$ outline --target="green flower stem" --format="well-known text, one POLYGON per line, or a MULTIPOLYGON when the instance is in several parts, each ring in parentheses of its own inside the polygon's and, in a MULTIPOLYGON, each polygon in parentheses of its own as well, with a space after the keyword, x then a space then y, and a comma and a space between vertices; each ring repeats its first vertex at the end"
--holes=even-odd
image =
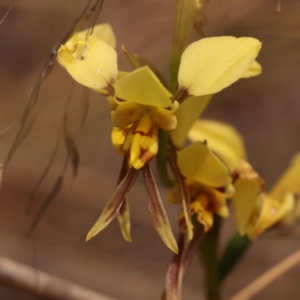
POLYGON ((166 132, 160 129, 159 132, 159 149, 156 158, 157 167, 158 171, 159 177, 163 185, 168 188, 171 188, 175 185, 174 180, 170 179, 168 174, 167 151, 169 138, 169 134, 166 132))
POLYGON ((207 300, 220 300, 220 292, 219 269, 217 256, 219 236, 221 222, 221 218, 219 216, 215 216, 213 228, 205 235, 204 239, 200 242, 199 247, 199 254, 201 261, 202 261, 206 271, 206 284, 207 300))
POLYGON ((195 17, 196 9, 196 0, 177 0, 176 3, 175 18, 173 30, 172 48, 170 70, 170 90, 173 95, 176 91, 177 87, 177 79, 181 56, 186 47, 187 41, 190 33, 193 27, 195 17))
POLYGON ((228 243, 226 247, 219 263, 219 276, 220 284, 235 266, 248 249, 251 244, 251 242, 247 237, 243 237, 241 236, 237 233, 235 233, 231 238, 228 243))

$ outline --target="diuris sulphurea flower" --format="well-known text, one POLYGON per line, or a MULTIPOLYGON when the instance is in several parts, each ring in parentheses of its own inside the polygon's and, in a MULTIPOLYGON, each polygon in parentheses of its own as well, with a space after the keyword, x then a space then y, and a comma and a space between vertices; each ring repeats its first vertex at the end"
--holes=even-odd
MULTIPOLYGON (((199 141, 192 144, 186 148, 177 152, 177 162, 180 172, 184 176, 190 199, 190 205, 191 215, 196 215, 198 222, 202 224, 204 228, 204 232, 210 230, 213 224, 213 216, 216 214, 222 217, 228 217, 229 213, 227 205, 227 199, 233 195, 234 191, 231 181, 231 179, 225 166, 211 151, 207 145, 199 141)), ((181 196, 178 190, 178 186, 176 186, 169 195, 169 201, 175 203, 181 202, 181 196)), ((180 220, 181 231, 186 232, 188 226, 181 213, 180 220)))
MULTIPOLYGON (((138 171, 142 171, 148 195, 150 214, 155 228, 168 247, 177 253, 177 246, 148 163, 158 153, 158 130, 171 131, 177 127, 177 119, 174 114, 178 108, 178 104, 182 104, 187 99, 192 97, 202 107, 203 96, 210 95, 220 91, 244 76, 250 70, 262 44, 253 38, 218 37, 203 39, 193 43, 187 47, 182 56, 178 74, 178 89, 174 96, 170 93, 148 66, 142 67, 128 73, 120 73, 117 69, 117 56, 115 50, 99 36, 90 35, 81 40, 72 38, 70 43, 61 46, 58 56, 60 62, 77 82, 109 97, 111 102, 111 117, 114 127, 112 133, 112 142, 118 152, 126 156, 128 164, 128 172, 120 182, 115 192, 96 223, 89 232, 87 240, 94 236, 108 225, 118 214, 125 202, 126 196, 137 177, 138 171)), ((227 185, 224 190, 209 190, 204 193, 210 200, 214 200, 214 212, 225 216, 227 211, 226 205, 221 203, 227 196, 227 185)), ((206 228, 211 227, 211 220, 205 217, 206 228)), ((198 201, 205 211, 205 200, 198 201)), ((190 187, 195 188, 193 179, 190 187)), ((129 240, 128 229, 125 239, 129 240)), ((190 220, 185 221, 190 225, 190 220)), ((185 213, 185 219, 189 218, 185 213)), ((126 231, 124 226, 122 232, 126 231)), ((208 188, 204 183, 203 187, 208 188)))
POLYGON ((268 194, 266 193, 264 181, 247 161, 244 144, 241 135, 230 125, 219 122, 208 120, 198 120, 189 132, 189 137, 192 141, 205 139, 212 150, 224 161, 231 173, 234 183, 235 193, 232 198, 235 219, 238 232, 242 235, 247 235, 250 239, 254 240, 266 230, 280 221, 287 222, 299 217, 297 210, 300 191, 300 156, 298 154, 293 158, 289 167, 268 194))

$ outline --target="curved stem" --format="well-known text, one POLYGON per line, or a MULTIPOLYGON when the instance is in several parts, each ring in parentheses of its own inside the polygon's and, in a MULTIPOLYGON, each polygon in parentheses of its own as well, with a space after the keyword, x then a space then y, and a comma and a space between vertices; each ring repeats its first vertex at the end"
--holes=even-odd
POLYGON ((160 129, 159 132, 159 148, 158 153, 156 157, 156 161, 158 172, 159 177, 163 185, 168 188, 172 188, 174 185, 174 180, 173 180, 169 178, 168 169, 168 161, 167 157, 168 153, 167 152, 168 147, 169 137, 168 133, 160 129))
POLYGON ((220 287, 219 272, 217 256, 219 235, 221 222, 221 218, 219 216, 215 216, 214 224, 212 229, 206 234, 204 239, 200 242, 199 247, 199 254, 204 266, 206 270, 206 278, 207 300, 220 300, 220 287))

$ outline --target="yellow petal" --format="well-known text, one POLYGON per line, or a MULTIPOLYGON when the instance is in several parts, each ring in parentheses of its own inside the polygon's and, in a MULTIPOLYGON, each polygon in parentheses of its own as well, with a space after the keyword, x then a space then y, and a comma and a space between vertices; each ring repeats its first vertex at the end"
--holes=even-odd
POLYGON ((175 129, 177 125, 177 119, 175 115, 169 110, 159 107, 157 109, 157 117, 159 128, 163 129, 165 131, 170 131, 175 129))
POLYGON ((129 165, 138 170, 142 168, 146 164, 154 157, 155 157, 158 151, 158 126, 153 121, 150 114, 144 114, 140 119, 137 124, 134 124, 130 129, 128 133, 124 143, 123 148, 128 158, 129 165))
POLYGON ((251 221, 252 221, 248 229, 247 228, 247 233, 250 239, 255 240, 259 235, 285 217, 285 215, 293 209, 294 205, 294 198, 292 194, 287 194, 284 199, 281 203, 271 198, 266 195, 264 197, 260 197, 259 200, 262 203, 258 203, 258 209, 260 213, 256 213, 251 221))
POLYGON ((235 169, 237 165, 239 160, 246 157, 245 146, 241 135, 230 125, 225 123, 209 120, 205 120, 201 119, 196 121, 191 129, 188 134, 189 139, 192 141, 202 141, 206 140, 208 147, 216 153, 227 166, 231 172, 235 169))
POLYGON ((182 150, 177 152, 177 162, 181 172, 186 178, 191 179, 208 186, 219 188, 226 187, 231 183, 231 179, 228 175, 227 170, 225 166, 211 151, 206 145, 201 142, 196 142, 182 150))
POLYGON ((58 59, 60 63, 68 72, 73 78, 76 81, 81 84, 90 88, 99 90, 104 88, 115 81, 117 74, 117 54, 113 48, 99 39, 93 36, 89 36, 86 41, 79 41, 75 43, 74 47, 70 49, 62 45, 58 51, 58 59))
MULTIPOLYGON (((116 44, 116 39, 112 28, 110 24, 106 23, 102 23, 104 24, 99 24, 94 27, 92 34, 92 36, 94 36, 105 42, 110 46, 114 48, 115 48, 116 44)), ((84 41, 86 39, 88 31, 87 29, 81 31, 76 33, 66 42, 65 46, 69 48, 70 49, 72 49, 76 42, 80 41, 84 41)))
POLYGON ((182 56, 178 75, 179 89, 183 89, 187 90, 188 94, 192 96, 198 96, 212 94, 216 93, 229 86, 242 77, 249 69, 258 54, 262 44, 256 39, 250 38, 221 37, 205 38, 191 44, 184 52, 182 56))
POLYGON ((126 136, 130 129, 130 127, 131 126, 123 128, 115 127, 114 126, 111 135, 111 139, 112 143, 116 150, 119 154, 123 154, 124 153, 123 148, 123 146, 126 136))
POLYGON ((208 231, 212 228, 213 224, 213 211, 209 209, 209 201, 206 195, 204 194, 203 194, 199 196, 193 202, 191 206, 192 214, 196 214, 198 222, 202 224, 204 227, 204 232, 208 231))
POLYGON ((188 132, 197 118, 199 117, 206 107, 210 101, 213 95, 205 95, 207 96, 191 97, 187 98, 179 107, 175 114, 178 124, 175 130, 170 133, 171 138, 174 144, 177 149, 181 149, 184 145, 187 137, 188 132))
POLYGON ((300 214, 300 196, 299 194, 297 195, 292 195, 292 196, 294 199, 294 204, 292 208, 284 217, 281 221, 282 224, 285 225, 290 225, 294 223, 299 220, 300 214))
POLYGON ((288 193, 299 194, 300 192, 300 153, 297 153, 292 159, 289 166, 272 189, 270 192, 270 197, 280 202, 288 193))
POLYGON ((111 119, 115 127, 125 127, 132 124, 142 116, 142 113, 136 103, 128 102, 126 102, 126 103, 118 105, 116 109, 114 109, 116 110, 111 112, 111 119))
POLYGON ((235 190, 232 184, 229 184, 225 189, 224 191, 218 191, 220 190, 213 189, 214 197, 214 201, 213 199, 214 205, 214 212, 220 216, 224 218, 230 217, 229 216, 229 211, 227 203, 227 199, 232 197, 234 195, 235 191, 235 190))
POLYGON ((122 78, 115 83, 115 91, 117 100, 125 100, 129 102, 133 102, 141 104, 167 108, 172 106, 171 98, 172 96, 170 92, 165 88, 148 66, 146 66, 135 70, 126 76, 122 78))
POLYGON ((238 231, 243 237, 247 232, 247 228, 249 224, 251 216, 253 213, 256 206, 261 189, 260 183, 256 180, 242 179, 237 179, 234 185, 235 189, 235 193, 232 198, 233 207, 236 226, 238 231))
POLYGON ((262 72, 262 66, 255 60, 252 64, 250 68, 243 76, 243 78, 248 78, 257 76, 261 74, 262 72))

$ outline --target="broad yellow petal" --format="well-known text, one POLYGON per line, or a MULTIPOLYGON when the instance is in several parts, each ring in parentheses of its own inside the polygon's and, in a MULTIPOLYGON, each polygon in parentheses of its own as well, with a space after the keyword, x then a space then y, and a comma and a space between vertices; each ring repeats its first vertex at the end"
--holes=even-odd
POLYGON ((181 149, 184 145, 187 137, 188 132, 197 118, 199 117, 206 107, 210 101, 213 95, 205 95, 207 96, 191 97, 187 98, 179 107, 175 114, 178 124, 175 130, 170 133, 171 138, 174 144, 177 149, 181 149))
POLYGON ((242 78, 248 78, 257 76, 261 74, 262 72, 262 66, 255 60, 252 64, 249 70, 244 74, 242 78))
POLYGON ((222 188, 226 187, 231 183, 231 179, 228 174, 227 170, 225 166, 211 151, 207 146, 201 142, 196 142, 182 150, 177 152, 177 162, 182 175, 189 179, 194 180, 205 185, 217 188, 222 188))
POLYGON ((170 92, 165 88, 148 66, 146 66, 135 70, 126 76, 122 78, 115 83, 115 91, 117 100, 124 101, 133 102, 145 105, 169 108, 172 106, 171 98, 172 96, 170 92))
POLYGON ((261 47, 261 43, 257 39, 251 38, 238 38, 225 36, 221 37, 205 38, 191 44, 184 52, 182 56, 178 75, 179 89, 187 90, 188 94, 192 96, 198 96, 212 94, 216 93, 229 86, 242 77, 249 70, 261 47))
POLYGON ((115 50, 110 46, 96 37, 92 36, 89 36, 86 41, 77 41, 72 49, 62 45, 58 51, 58 58, 59 62, 68 72, 73 78, 76 81, 81 84, 90 88, 99 90, 106 87, 114 82, 117 75, 117 55, 115 50))
MULTIPOLYGON (((110 24, 106 23, 102 23, 104 24, 99 24, 95 26, 93 30, 92 35, 100 39, 105 42, 110 46, 114 48, 115 48, 116 44, 116 39, 112 28, 110 24)), ((72 49, 76 42, 80 41, 84 41, 87 37, 88 30, 86 29, 76 33, 66 42, 65 46, 66 46, 70 49, 72 49)))
POLYGON ((245 148, 242 136, 235 129, 235 128, 228 124, 211 120, 205 120, 201 119, 196 121, 191 129, 188 134, 189 139, 192 141, 202 141, 206 140, 209 148, 215 152, 227 166, 231 172, 235 169, 237 165, 240 158, 246 158, 245 148))
POLYGON ((298 194, 300 193, 300 153, 297 153, 292 159, 289 166, 274 186, 270 192, 270 197, 280 202, 285 196, 285 195, 289 193, 298 194))

